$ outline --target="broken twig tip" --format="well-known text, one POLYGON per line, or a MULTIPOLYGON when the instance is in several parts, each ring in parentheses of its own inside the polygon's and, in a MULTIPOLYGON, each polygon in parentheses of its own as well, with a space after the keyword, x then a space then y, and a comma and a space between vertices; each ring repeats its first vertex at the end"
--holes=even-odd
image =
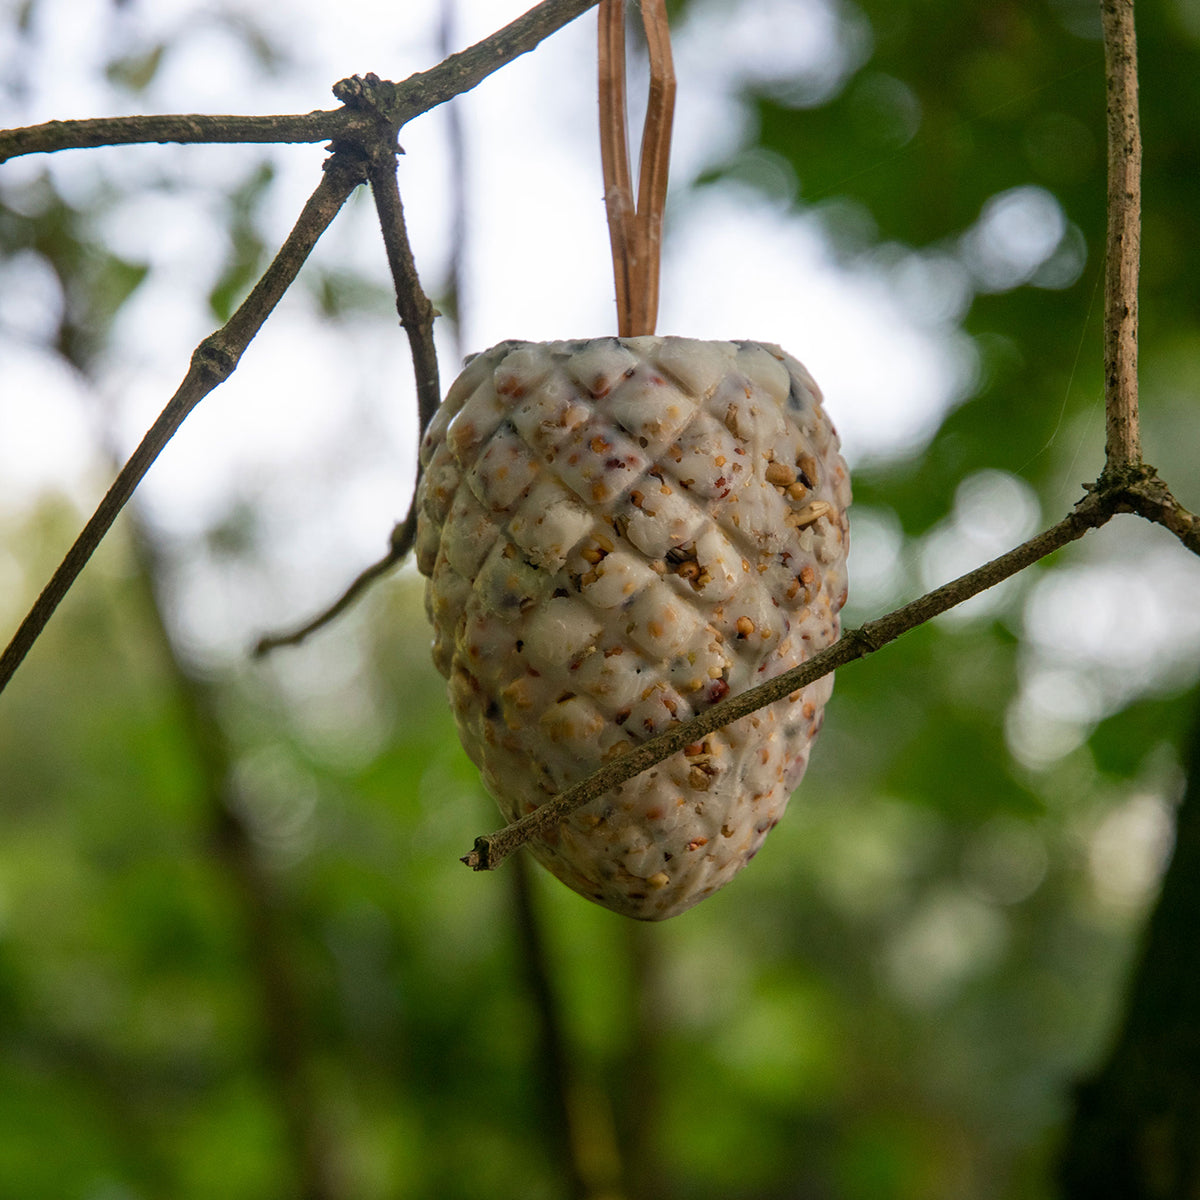
POLYGON ((489 858, 490 842, 488 836, 481 836, 476 838, 474 847, 471 852, 461 858, 462 862, 474 871, 482 871, 491 869, 489 858))

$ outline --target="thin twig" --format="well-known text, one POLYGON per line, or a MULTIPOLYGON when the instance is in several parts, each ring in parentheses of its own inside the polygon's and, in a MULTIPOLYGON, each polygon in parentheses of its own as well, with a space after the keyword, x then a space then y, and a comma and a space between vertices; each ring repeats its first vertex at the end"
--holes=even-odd
MULTIPOLYGON (((58 121, 0 131, 0 162, 24 154, 137 143, 343 142, 362 144, 372 140, 372 122, 354 105, 365 81, 355 77, 340 82, 333 90, 346 107, 300 114, 266 116, 173 114, 58 121)), ((478 85, 486 77, 523 54, 595 5, 598 0, 546 0, 500 30, 426 71, 417 73, 398 83, 374 80, 374 105, 397 130, 411 119, 478 85)))
POLYGON ((491 870, 516 849, 579 808, 710 733, 791 694, 840 667, 868 655, 912 629, 1015 574, 1108 520, 1116 509, 1114 500, 1096 487, 1062 521, 1000 557, 882 617, 843 634, 839 640, 804 663, 766 683, 722 701, 685 722, 672 727, 616 759, 519 820, 494 833, 477 838, 473 850, 461 860, 475 870, 491 870))
POLYGON ((1186 548, 1196 555, 1200 555, 1200 518, 1181 505, 1162 481, 1155 477, 1138 490, 1136 500, 1131 506, 1132 510, 1149 520, 1164 527, 1174 534, 1186 548))
MULTIPOLYGON (((433 334, 434 307, 423 291, 407 234, 393 153, 376 150, 370 158, 369 175, 396 294, 397 310, 410 342, 418 395, 419 442, 440 401, 439 371, 433 334)), ((342 613, 362 593, 401 560, 411 546, 415 531, 415 508, 411 509, 406 520, 394 528, 387 555, 361 573, 330 607, 292 631, 261 637, 253 652, 259 657, 278 647, 297 645, 342 613)), ((370 77, 354 80, 354 104, 377 110, 382 118, 395 104, 387 89, 397 86, 370 77)), ((530 18, 547 19, 548 6, 542 5, 495 36, 504 39, 502 47, 492 47, 497 54, 525 44, 542 26, 530 18)), ((452 59, 478 58, 479 45, 452 59)), ((471 87, 465 66, 459 66, 458 79, 471 87)))
POLYGON ((1108 174, 1104 339, 1106 415, 1106 460, 1111 467, 1141 462, 1138 404, 1138 276, 1139 270, 1142 148, 1139 128, 1137 62, 1133 0, 1103 0, 1102 9, 1106 67, 1108 174))
POLYGON ((293 280, 317 241, 355 187, 364 180, 363 163, 351 155, 331 158, 320 182, 271 265, 226 325, 203 340, 194 353, 184 380, 120 472, 0 657, 0 692, 4 689, 57 607, 160 452, 196 405, 234 371, 242 354, 293 280))
POLYGON ((252 656, 259 658, 280 647, 299 645, 311 635, 341 615, 376 581, 384 577, 405 558, 411 548, 415 536, 416 522, 416 510, 414 504, 405 520, 396 524, 390 537, 388 551, 383 557, 363 570, 328 608, 298 627, 286 632, 262 636, 254 645, 252 656))
POLYGON ((439 371, 432 326, 437 311, 422 289, 408 237, 396 175, 395 154, 379 152, 372 157, 368 165, 368 173, 396 295, 396 309, 408 338, 414 367, 419 417, 418 443, 440 402, 439 371))
POLYGON ((415 74, 394 86, 393 99, 384 111, 399 127, 414 117, 474 88, 496 70, 535 48, 543 40, 594 6, 598 0, 545 0, 500 30, 463 51, 451 56, 431 70, 415 74))
POLYGON ((362 115, 344 107, 301 114, 271 115, 173 114, 142 115, 50 121, 42 124, 0 131, 0 163, 22 155, 107 146, 136 144, 289 143, 309 143, 348 138, 353 140, 355 131, 369 132, 370 122, 362 115))
MULTIPOLYGON (((202 343, 180 388, 142 441, 0 658, 1 692, 151 464, 196 404, 231 373, 245 348, 290 282, 315 241, 362 177, 354 153, 335 157, 279 256, 227 325, 202 343), (349 182, 298 259, 294 255, 317 214, 330 204, 333 179, 349 182), (345 163, 355 162, 355 178, 347 181, 345 163)), ((379 144, 394 148, 395 130, 407 120, 470 88, 590 7, 596 0, 548 0, 495 34, 399 86, 368 77, 342 81, 334 90, 355 120, 343 120, 331 130, 322 113, 308 114, 319 129, 313 140, 334 136, 341 145, 369 148, 371 162, 380 162, 379 144)), ((422 430, 438 403, 437 365, 431 337, 432 307, 419 287, 404 229, 393 165, 372 182, 397 291, 398 310, 413 342, 422 430)), ((128 123, 58 122, 0 135, 0 157, 77 145, 91 146, 119 141, 174 140, 173 134, 195 141, 203 131, 178 118, 128 118, 128 123)), ((266 130, 261 120, 238 128, 239 118, 216 118, 207 131, 212 134, 266 130)), ((279 119, 275 133, 286 127, 295 135, 305 119, 279 119)), ((388 565, 398 541, 394 530, 388 565)))
MULTIPOLYGON (((469 89, 595 4, 596 0, 547 0, 483 41, 398 85, 369 76, 343 80, 333 89, 345 108, 293 117, 259 118, 185 116, 138 117, 62 122, 0 132, 0 159, 34 152, 132 142, 244 140, 334 140, 336 152, 323 179, 277 259, 227 325, 199 346, 183 383, 121 472, 0 658, 1 692, 147 470, 196 404, 232 372, 246 346, 292 280, 311 247, 361 178, 360 153, 377 163, 386 144, 390 161, 398 128, 408 120, 469 89), (331 180, 349 184, 335 203, 331 180), (346 175, 346 163, 355 163, 353 180, 346 175), (308 231, 313 239, 297 257, 308 231)), ((422 431, 438 404, 437 365, 431 338, 432 307, 419 287, 404 229, 393 165, 377 179, 374 191, 397 289, 398 309, 412 339, 422 431)), ((397 526, 385 564, 391 565, 402 526, 397 526)), ((314 623, 320 625, 345 606, 341 601, 314 623)), ((351 598, 363 589, 352 584, 351 598)), ((377 573, 369 568, 366 583, 377 573)))
MULTIPOLYGON (((439 401, 438 368, 432 335, 433 307, 425 296, 416 271, 407 236, 398 192, 380 208, 380 193, 376 191, 376 202, 397 294, 397 308, 409 337, 415 372, 418 380, 419 441, 439 401)), ((255 645, 253 655, 258 658, 279 647, 298 645, 350 607, 374 582, 386 576, 407 555, 415 539, 417 512, 414 498, 406 518, 392 529, 387 554, 359 574, 332 605, 315 617, 289 632, 264 636, 255 645)), ((454 188, 451 268, 447 285, 458 342, 461 337, 462 305, 460 287, 463 242, 465 237, 465 199, 462 176, 465 169, 462 126, 454 105, 448 109, 450 126, 449 137, 454 188)), ((453 21, 452 0, 445 0, 439 31, 439 48, 444 57, 448 56, 453 21)))

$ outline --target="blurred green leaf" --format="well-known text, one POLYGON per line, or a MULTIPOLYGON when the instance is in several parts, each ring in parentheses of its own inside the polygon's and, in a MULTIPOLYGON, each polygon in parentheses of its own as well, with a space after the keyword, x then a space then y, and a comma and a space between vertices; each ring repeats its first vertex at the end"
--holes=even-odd
POLYGON ((111 61, 105 66, 105 77, 113 84, 134 94, 144 92, 155 79, 167 48, 165 43, 159 42, 151 47, 111 61))
POLYGON ((395 311, 395 294, 373 281, 351 272, 334 269, 319 269, 311 271, 306 279, 306 283, 322 315, 330 319, 349 320, 366 313, 371 314, 390 313, 395 311))
POLYGON ((1198 689, 1193 688, 1181 695, 1145 698, 1134 702, 1115 715, 1098 723, 1087 742, 1098 769, 1117 778, 1134 778, 1143 770, 1148 757, 1158 753, 1165 746, 1180 746, 1186 739, 1192 714, 1196 708, 1198 689))
POLYGON ((264 268, 267 256, 266 247, 258 227, 258 211, 274 178, 274 167, 267 161, 256 167, 239 187, 230 193, 226 201, 226 218, 228 225, 229 248, 224 264, 208 295, 208 304, 214 318, 222 324, 228 321, 264 268))

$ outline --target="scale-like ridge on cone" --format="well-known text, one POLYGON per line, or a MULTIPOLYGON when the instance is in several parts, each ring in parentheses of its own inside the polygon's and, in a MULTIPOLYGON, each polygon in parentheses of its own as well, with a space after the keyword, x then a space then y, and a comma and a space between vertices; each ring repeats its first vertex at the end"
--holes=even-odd
MULTIPOLYGON (((846 592, 848 474, 818 389, 802 365, 772 344, 642 337, 538 344, 507 341, 472 359, 451 388, 422 443, 417 561, 425 575, 435 663, 444 675, 463 744, 509 821, 531 811, 608 760, 725 697, 780 674, 834 641, 846 592)), ((828 677, 721 730, 582 808, 531 848, 541 862, 571 888, 618 912, 644 920, 673 916, 724 885, 758 849, 803 774, 833 681, 828 677)))

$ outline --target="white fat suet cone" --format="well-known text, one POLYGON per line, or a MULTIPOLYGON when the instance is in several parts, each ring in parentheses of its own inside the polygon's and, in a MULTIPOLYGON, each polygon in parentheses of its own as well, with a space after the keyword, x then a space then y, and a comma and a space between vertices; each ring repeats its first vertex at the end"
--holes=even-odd
MULTIPOLYGON (((546 343, 505 342, 470 360, 423 438, 417 553, 435 633, 434 660, 446 678, 461 740, 507 819, 518 819, 624 751, 719 701, 788 670, 836 640, 846 591, 848 472, 819 390, 803 366, 775 345, 647 336, 546 343)), ((755 854, 799 783, 833 683, 830 676, 713 734, 578 810, 530 847, 539 861, 571 888, 615 911, 649 921, 676 915, 723 886, 755 854)))

